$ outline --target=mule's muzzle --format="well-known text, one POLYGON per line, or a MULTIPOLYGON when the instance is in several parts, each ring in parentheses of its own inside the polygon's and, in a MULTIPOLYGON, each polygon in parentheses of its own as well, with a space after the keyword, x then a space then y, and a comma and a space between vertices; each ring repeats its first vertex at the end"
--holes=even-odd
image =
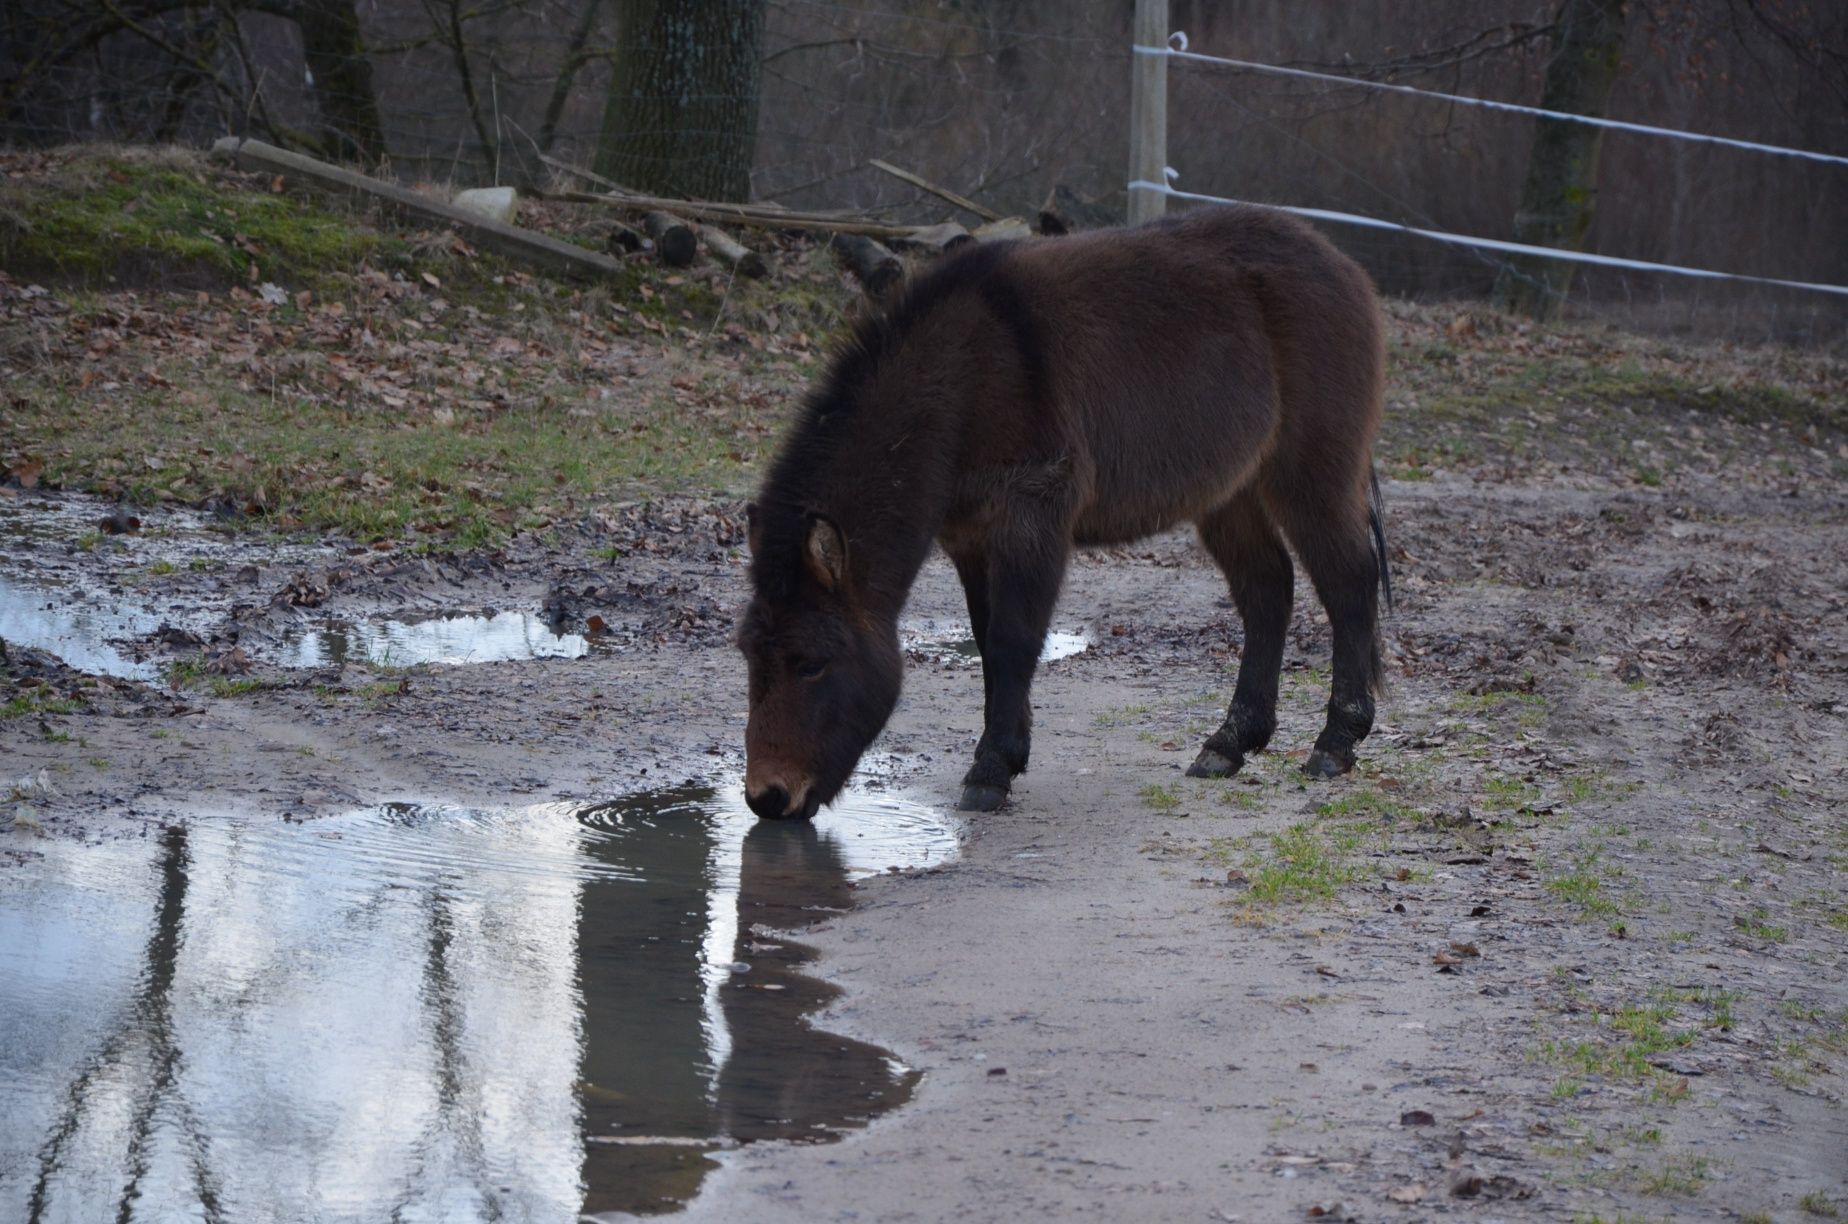
POLYGON ((760 819, 777 820, 804 820, 812 818, 820 805, 818 793, 806 786, 799 795, 792 797, 782 785, 772 784, 754 791, 746 787, 746 804, 760 819))

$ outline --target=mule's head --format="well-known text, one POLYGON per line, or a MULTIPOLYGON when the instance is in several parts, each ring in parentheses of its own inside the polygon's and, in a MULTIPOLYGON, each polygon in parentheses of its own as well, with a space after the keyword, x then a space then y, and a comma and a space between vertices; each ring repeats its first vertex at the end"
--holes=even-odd
POLYGON ((756 507, 752 507, 750 535, 754 594, 740 624, 737 642, 746 659, 749 681, 745 787, 748 805, 760 818, 808 818, 839 794, 864 751, 883 727, 898 699, 902 667, 895 626, 869 617, 851 579, 846 540, 835 523, 819 515, 804 515, 786 540, 769 542, 756 507))

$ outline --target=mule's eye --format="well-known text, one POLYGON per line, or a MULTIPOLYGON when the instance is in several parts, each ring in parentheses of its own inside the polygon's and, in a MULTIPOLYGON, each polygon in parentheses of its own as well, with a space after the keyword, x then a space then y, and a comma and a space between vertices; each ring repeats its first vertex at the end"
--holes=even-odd
POLYGON ((827 665, 824 661, 809 660, 798 664, 796 670, 799 677, 805 680, 814 680, 822 676, 826 670, 827 665))

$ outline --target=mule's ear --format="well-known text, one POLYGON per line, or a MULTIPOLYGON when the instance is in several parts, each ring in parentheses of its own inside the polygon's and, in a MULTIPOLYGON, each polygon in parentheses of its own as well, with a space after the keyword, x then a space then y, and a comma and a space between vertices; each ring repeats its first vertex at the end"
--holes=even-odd
POLYGON ((820 515, 812 515, 805 551, 805 561, 810 574, 828 591, 837 591, 844 585, 846 570, 846 542, 839 528, 832 520, 820 515))
POLYGON ((747 531, 747 546, 752 556, 756 556, 760 552, 762 530, 761 517, 758 507, 754 501, 746 505, 747 531))

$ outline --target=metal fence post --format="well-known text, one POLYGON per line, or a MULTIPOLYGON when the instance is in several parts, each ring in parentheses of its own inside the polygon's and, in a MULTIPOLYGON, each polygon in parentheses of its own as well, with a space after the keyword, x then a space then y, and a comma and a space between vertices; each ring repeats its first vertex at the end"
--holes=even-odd
MULTIPOLYGON (((1130 181, 1164 184, 1167 159, 1167 56, 1133 52, 1130 118, 1130 181)), ((1169 31, 1169 0, 1136 0, 1132 39, 1136 47, 1166 48, 1169 31)), ((1165 211, 1166 195, 1143 186, 1129 189, 1128 218, 1131 225, 1161 217, 1165 211)))

